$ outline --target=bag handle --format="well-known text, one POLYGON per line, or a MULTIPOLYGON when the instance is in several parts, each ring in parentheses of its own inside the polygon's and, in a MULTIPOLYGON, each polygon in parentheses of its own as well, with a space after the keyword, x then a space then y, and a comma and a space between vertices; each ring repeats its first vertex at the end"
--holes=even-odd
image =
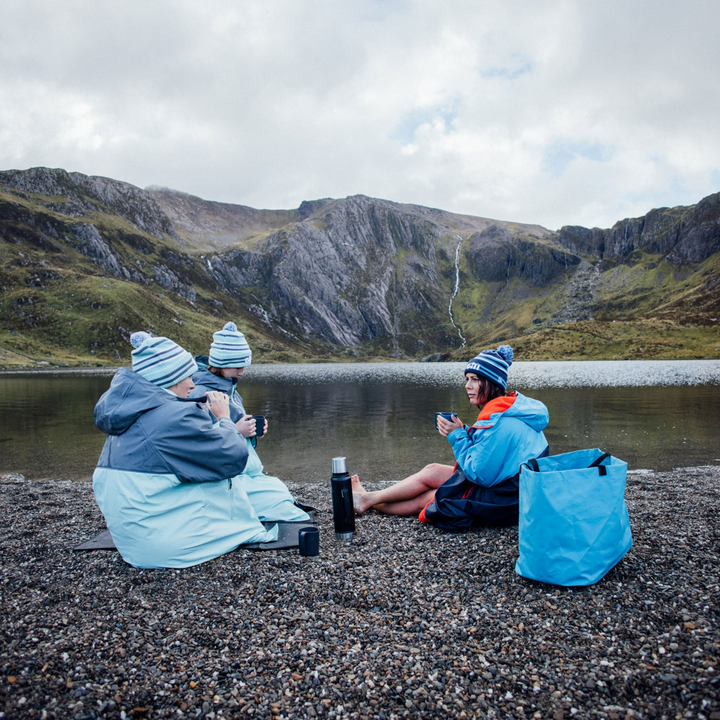
POLYGON ((603 476, 607 475, 607 467, 601 464, 608 458, 611 457, 611 453, 603 453, 594 461, 587 467, 591 468, 594 467, 598 467, 599 475, 603 476))
MULTIPOLYGON (((528 466, 532 471, 537 473, 540 472, 538 461, 538 459, 550 456, 549 455, 549 445, 546 445, 543 451, 535 458, 530 459, 526 461, 523 465, 528 466)), ((519 478, 519 472, 517 476, 519 478)))

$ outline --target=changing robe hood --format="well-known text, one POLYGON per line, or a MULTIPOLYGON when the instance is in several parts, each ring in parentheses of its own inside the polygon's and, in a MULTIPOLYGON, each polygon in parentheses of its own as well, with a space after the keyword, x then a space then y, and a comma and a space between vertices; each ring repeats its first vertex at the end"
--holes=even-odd
POLYGON ((202 402, 197 398, 187 400, 180 398, 148 381, 140 375, 128 368, 121 368, 114 376, 110 387, 101 397, 94 410, 94 420, 98 428, 108 435, 121 435, 144 413, 165 404, 180 402, 202 402))

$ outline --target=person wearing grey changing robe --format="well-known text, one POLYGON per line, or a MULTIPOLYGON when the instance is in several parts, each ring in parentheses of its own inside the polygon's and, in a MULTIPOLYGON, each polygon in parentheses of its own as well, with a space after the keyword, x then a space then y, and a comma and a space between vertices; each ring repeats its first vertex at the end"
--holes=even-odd
MULTIPOLYGON (((200 397, 206 393, 217 391, 228 395, 230 415, 238 431, 245 439, 248 456, 246 466, 238 478, 260 520, 294 522, 307 521, 311 518, 297 503, 284 483, 278 478, 265 474, 263 465, 256 450, 257 432, 253 416, 246 413, 242 398, 237 391, 238 380, 243 377, 245 367, 251 365, 252 353, 244 335, 233 322, 227 322, 221 331, 215 332, 208 356, 196 356, 195 360, 199 368, 192 378, 196 388, 190 392, 192 397, 200 397)), ((267 431, 267 419, 263 431, 267 431)))
POLYGON ((230 418, 228 395, 214 390, 203 395, 204 402, 188 398, 197 366, 190 353, 169 339, 140 332, 132 334, 132 369, 121 367, 94 409, 96 426, 108 435, 92 479, 95 496, 116 546, 125 561, 139 568, 182 568, 208 561, 247 543, 276 541, 279 527, 264 528, 238 478, 248 463, 247 445, 230 418))

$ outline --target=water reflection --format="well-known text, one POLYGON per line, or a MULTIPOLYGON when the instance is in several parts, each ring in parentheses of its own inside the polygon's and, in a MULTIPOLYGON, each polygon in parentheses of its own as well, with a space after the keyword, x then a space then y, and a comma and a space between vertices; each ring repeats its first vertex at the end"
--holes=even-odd
MULTIPOLYGON (((345 454, 350 469, 369 479, 397 479, 430 462, 454 462, 448 443, 433 430, 434 411, 455 410, 466 423, 475 419, 462 388, 462 365, 395 365, 293 366, 253 366, 241 386, 248 410, 269 417, 269 435, 259 441, 259 451, 268 472, 286 479, 304 482, 328 481, 331 457, 345 454)), ((665 469, 719 462, 718 419, 720 415, 720 385, 601 387, 538 387, 536 366, 543 365, 553 374, 572 380, 568 363, 517 363, 516 388, 546 403, 551 414, 547 434, 553 454, 596 445, 628 461, 633 468, 665 469)), ((111 377, 96 374, 87 376, 0 375, 0 473, 19 472, 31 478, 89 479, 105 438, 95 427, 91 415, 95 402, 109 384, 111 377)), ((621 363, 592 363, 597 367, 590 379, 597 378, 599 364, 608 377, 618 377, 621 363)), ((665 363, 665 377, 687 377, 678 363, 665 363)), ((716 382, 720 373, 701 363, 701 377, 716 382)), ((587 379, 587 364, 577 363, 587 379)), ((654 366, 650 380, 662 370, 654 366)))
MULTIPOLYGON (((346 454, 350 468, 371 479, 397 479, 430 462, 454 463, 449 445, 433 428, 434 411, 456 411, 466 423, 474 421, 477 411, 469 406, 462 387, 420 387, 409 384, 342 385, 338 384, 299 388, 250 383, 243 390, 248 406, 262 405, 264 414, 272 418, 274 432, 262 441, 262 456, 269 472, 289 472, 310 481, 323 480, 328 473, 329 457, 346 454), (286 457, 291 448, 292 458, 286 457)), ((600 447, 628 461, 633 468, 665 469, 711 463, 720 458, 717 423, 707 419, 720 417, 720 387, 683 387, 535 389, 525 391, 549 406, 550 424, 546 432, 553 455, 585 447, 600 447)))
POLYGON ((94 425, 93 410, 96 401, 109 385, 110 378, 97 376, 79 377, 15 376, 0 376, 0 472, 19 472, 31 478, 74 479, 89 480, 103 442, 103 436, 94 425))

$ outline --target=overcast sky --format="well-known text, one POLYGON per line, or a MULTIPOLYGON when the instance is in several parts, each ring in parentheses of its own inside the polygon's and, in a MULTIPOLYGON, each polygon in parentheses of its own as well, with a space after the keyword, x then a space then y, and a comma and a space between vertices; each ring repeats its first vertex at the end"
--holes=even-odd
POLYGON ((538 223, 552 229, 568 224, 608 227, 621 218, 641 215, 654 207, 692 204, 720 188, 720 2, 709 0, 173 0, 0 0, 0 169, 49 166, 122 180, 139 186, 162 185, 210 199, 262 208, 294 208, 303 200, 361 194, 498 219, 538 223))

